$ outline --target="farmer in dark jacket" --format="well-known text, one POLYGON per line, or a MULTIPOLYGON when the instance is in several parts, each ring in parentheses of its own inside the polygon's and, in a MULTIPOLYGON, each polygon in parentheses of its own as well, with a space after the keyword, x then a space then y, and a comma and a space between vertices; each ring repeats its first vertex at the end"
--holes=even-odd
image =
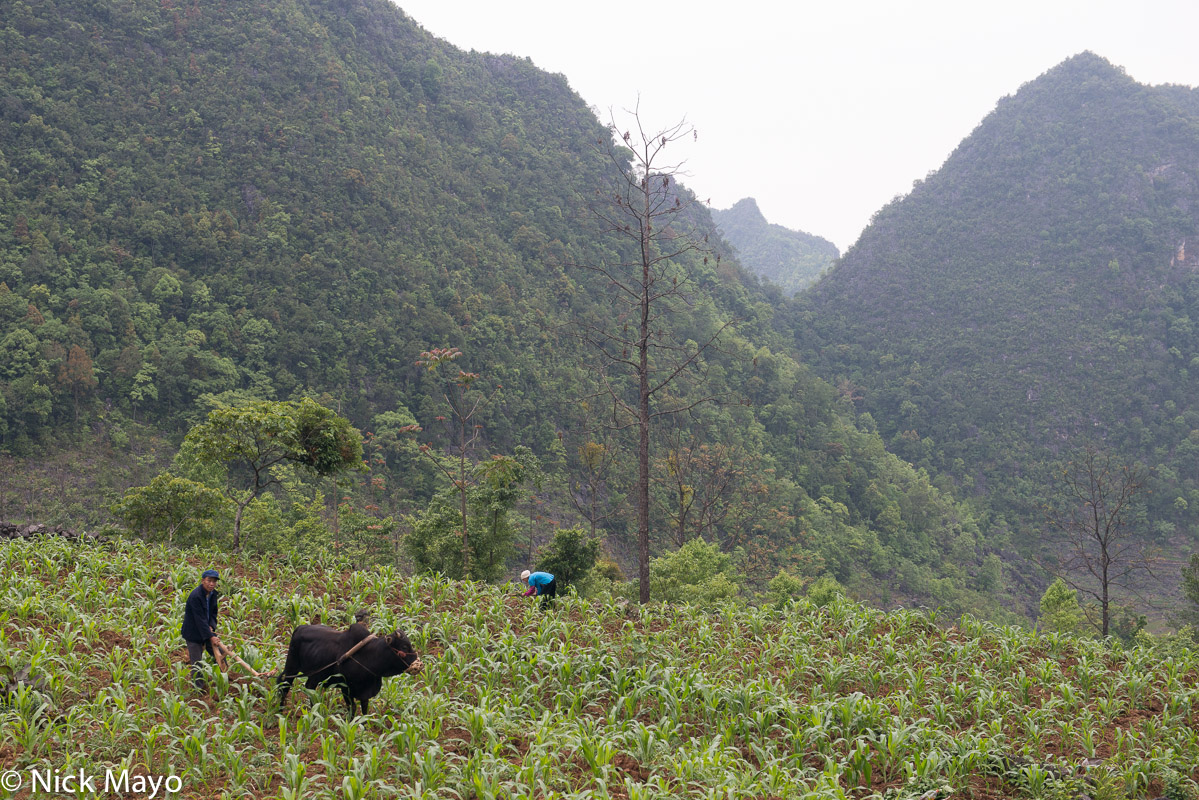
POLYGON ((224 661, 221 642, 216 633, 219 597, 220 593, 216 590, 219 574, 216 570, 208 569, 203 572, 201 582, 189 595, 186 602, 181 630, 181 634, 186 643, 194 682, 199 691, 206 689, 201 670, 204 651, 212 655, 222 670, 224 661))

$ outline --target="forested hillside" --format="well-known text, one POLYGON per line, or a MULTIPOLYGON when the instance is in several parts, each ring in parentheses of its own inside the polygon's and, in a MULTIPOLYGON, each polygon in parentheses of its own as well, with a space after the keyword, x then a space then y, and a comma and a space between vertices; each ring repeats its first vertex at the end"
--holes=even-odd
POLYGON ((836 246, 821 237, 769 223, 761 212, 753 198, 747 198, 739 201, 727 210, 713 210, 712 215, 723 236, 733 245, 743 266, 781 288, 788 296, 812 284, 839 256, 836 246))
MULTIPOLYGON (((1007 527, 1026 552, 1041 544, 1046 528, 1042 508, 1051 498, 1055 466, 1089 443, 1153 469, 1145 513, 1132 523, 1174 558, 1192 551, 1199 504, 1199 166, 1199 91, 1177 86, 1144 87, 1097 55, 1086 53, 1070 59, 1003 100, 936 173, 878 213, 859 241, 812 291, 795 302, 788 318, 805 357, 829 380, 844 380, 861 410, 870 412, 891 450, 952 480, 965 493, 989 504, 992 529, 1007 527)), ((1176 570, 1158 582, 1176 584, 1176 570)))
MULTIPOLYGON (((448 483, 415 448, 414 423, 435 452, 451 444, 446 376, 416 363, 425 350, 458 348, 474 389, 489 399, 471 420, 480 437, 471 462, 531 450, 518 492, 505 483, 476 512, 506 548, 493 558, 532 555, 554 528, 583 523, 588 508, 610 554, 627 567, 631 465, 624 432, 606 429, 594 403, 596 357, 576 335, 581 323, 612 318, 611 288, 598 273, 574 266, 620 262, 623 244, 602 235, 591 208, 610 177, 595 147, 612 139, 564 80, 519 58, 462 52, 436 39, 383 0, 286 0, 271 2, 0 3, 0 446, 7 454, 0 496, 5 514, 90 524, 107 518, 109 503, 168 464, 184 433, 214 408, 259 400, 315 398, 365 431, 368 470, 337 486, 288 479, 246 512, 247 547, 286 547, 288 542, 345 538, 351 519, 363 537, 442 523, 448 483)), ((774 331, 769 298, 730 258, 682 260, 696 291, 668 321, 681 339, 702 342, 731 320, 737 323, 694 367, 702 381, 678 385, 695 410, 655 429, 655 553, 701 535, 734 556, 744 582, 760 586, 783 567, 804 580, 829 572, 862 597, 881 602, 927 601, 993 614, 1002 576, 970 512, 886 448, 869 423, 859 427, 848 399, 786 354, 792 343, 774 331)))

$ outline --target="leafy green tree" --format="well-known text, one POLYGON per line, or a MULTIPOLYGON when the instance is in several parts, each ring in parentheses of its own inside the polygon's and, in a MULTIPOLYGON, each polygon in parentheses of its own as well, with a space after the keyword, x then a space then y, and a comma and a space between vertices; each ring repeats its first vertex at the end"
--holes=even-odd
MULTIPOLYGON (((417 571, 438 573, 448 578, 493 581, 502 578, 512 549, 514 535, 507 512, 512 508, 503 506, 498 493, 485 485, 472 486, 468 494, 468 545, 471 551, 464 556, 462 548, 461 522, 457 487, 447 487, 437 492, 420 515, 408 518, 411 530, 405 539, 406 549, 417 571)), ((503 495, 515 499, 520 493, 504 491, 503 495)))
POLYGON ((339 508, 339 525, 335 552, 354 563, 362 566, 387 563, 399 566, 401 553, 400 549, 399 522, 392 516, 376 516, 361 511, 344 502, 339 508))
POLYGON ((453 508, 460 495, 459 485, 450 486, 436 493, 422 514, 410 521, 412 529, 406 540, 407 550, 418 570, 439 573, 449 578, 493 581, 502 577, 508 561, 513 554, 515 534, 509 514, 522 496, 521 486, 537 468, 537 460, 528 448, 517 447, 514 456, 494 456, 487 461, 469 466, 472 472, 467 493, 467 543, 470 552, 463 552, 461 507, 453 508))
POLYGON ((360 467, 362 451, 361 435, 344 419, 309 398, 299 401, 261 401, 214 409, 204 422, 192 428, 184 440, 183 453, 199 465, 218 469, 225 484, 224 494, 235 504, 232 545, 235 550, 241 547, 242 517, 247 507, 269 487, 280 483, 279 467, 292 464, 321 477, 360 467))
POLYGON ((0 342, 0 377, 14 379, 36 372, 45 362, 41 355, 37 337, 24 328, 17 328, 6 335, 0 342))
MULTIPOLYGON (((404 540, 405 548, 417 573, 435 573, 451 579, 462 579, 466 577, 462 547, 461 516, 457 503, 457 490, 449 486, 436 492, 421 513, 406 518, 411 530, 404 540)), ((467 541, 474 544, 477 539, 467 541)))
POLYGON ((1047 588, 1040 601, 1040 616, 1037 622, 1042 629, 1062 633, 1078 633, 1085 620, 1083 611, 1079 603, 1076 591, 1068 586, 1064 580, 1057 578, 1047 588))
POLYGON ((168 543, 174 542, 177 534, 181 539, 193 539, 210 530, 212 521, 221 512, 226 500, 219 491, 200 483, 169 473, 163 473, 153 478, 149 485, 130 488, 119 501, 113 504, 111 510, 127 527, 140 533, 143 538, 151 540, 162 533, 168 543))
POLYGON ((10 417, 16 424, 9 427, 19 432, 23 429, 35 429, 48 421, 53 410, 53 402, 54 394, 47 380, 43 382, 33 375, 26 375, 9 384, 8 399, 7 403, 10 417))
POLYGON ((700 539, 693 539, 677 550, 654 559, 650 565, 650 576, 653 598, 673 603, 691 603, 707 605, 736 596, 739 590, 739 577, 734 570, 732 556, 721 551, 717 545, 708 543, 700 539))
POLYGON ((508 560, 514 549, 515 532, 508 517, 524 493, 522 487, 530 480, 541 474, 539 461, 528 447, 518 446, 513 456, 494 455, 477 466, 480 481, 474 492, 476 506, 483 517, 483 524, 487 530, 486 537, 487 546, 480 549, 486 564, 484 572, 490 576, 508 560))
POLYGON ((370 471, 365 477, 371 499, 375 505, 385 506, 393 517, 414 510, 414 498, 426 498, 432 493, 437 481, 436 467, 421 455, 420 445, 409 433, 420 428, 411 412, 401 404, 398 409, 380 413, 373 418, 370 431, 364 432, 364 455, 370 471))
POLYGON ((22 318, 27 311, 28 303, 24 298, 9 289, 8 284, 0 280, 0 326, 6 327, 22 318))
POLYGON ((540 552, 536 565, 537 569, 551 573, 564 587, 578 583, 584 580, 595 566, 601 551, 601 540, 597 537, 588 535, 581 527, 557 529, 552 538, 540 552))
POLYGON ((1002 559, 995 553, 991 553, 984 557, 976 582, 981 592, 989 593, 997 592, 1003 585, 1004 576, 1003 563, 1002 559))
POLYGON ((155 381, 155 375, 158 368, 152 363, 147 363, 142 364, 132 378, 132 384, 128 394, 135 420, 137 409, 146 403, 158 400, 158 390, 155 381))
POLYGON ((331 476, 350 469, 361 467, 362 451, 362 438, 360 432, 351 425, 350 421, 311 399, 306 398, 300 402, 291 404, 295 426, 296 450, 289 460, 319 476, 331 476))

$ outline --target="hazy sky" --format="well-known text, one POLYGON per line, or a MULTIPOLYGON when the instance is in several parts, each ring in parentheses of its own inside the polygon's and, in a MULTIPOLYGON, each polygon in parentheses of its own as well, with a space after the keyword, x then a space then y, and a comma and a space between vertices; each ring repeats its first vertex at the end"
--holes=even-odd
POLYGON ((1089 49, 1120 67, 1140 83, 1199 85, 1199 54, 1192 42, 1199 25, 1199 3, 1194 0, 1015 0, 984 4, 964 1, 742 0, 606 4, 551 0, 397 0, 401 8, 429 32, 461 48, 527 56, 541 69, 565 75, 573 89, 607 121, 609 109, 631 108, 640 99, 643 121, 658 129, 685 117, 698 129, 699 140, 688 148, 685 183, 716 208, 727 208, 743 197, 755 197, 767 220, 828 238, 844 252, 879 208, 936 169, 1002 98, 1072 55, 1089 49))

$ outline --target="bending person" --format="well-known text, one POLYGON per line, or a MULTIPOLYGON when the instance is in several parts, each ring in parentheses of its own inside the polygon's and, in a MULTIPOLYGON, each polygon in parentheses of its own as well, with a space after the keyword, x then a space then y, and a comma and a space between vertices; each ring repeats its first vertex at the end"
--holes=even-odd
POLYGON ((528 589, 522 596, 540 596, 542 600, 541 608, 546 609, 556 596, 556 581, 554 575, 546 572, 531 572, 525 569, 521 574, 521 580, 528 584, 528 589))

